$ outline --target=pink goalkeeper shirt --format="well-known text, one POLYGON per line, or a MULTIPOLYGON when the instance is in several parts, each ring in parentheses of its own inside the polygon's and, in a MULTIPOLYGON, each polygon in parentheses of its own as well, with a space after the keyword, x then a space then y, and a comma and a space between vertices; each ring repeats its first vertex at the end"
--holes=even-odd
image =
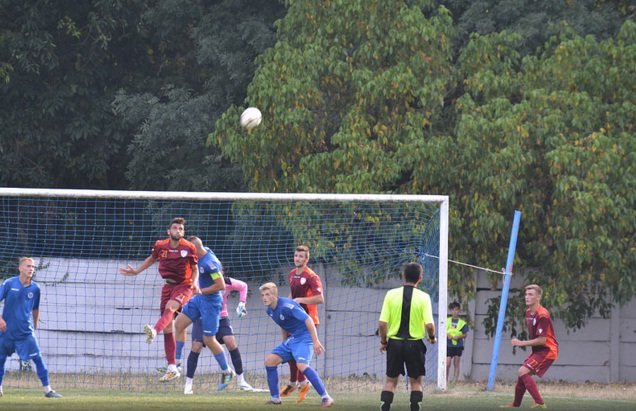
POLYGON ((245 303, 247 298, 248 288, 247 284, 243 281, 228 277, 226 277, 226 287, 223 296, 223 304, 222 309, 220 314, 220 318, 228 318, 227 301, 231 293, 231 292, 235 291, 239 292, 239 301, 245 303))

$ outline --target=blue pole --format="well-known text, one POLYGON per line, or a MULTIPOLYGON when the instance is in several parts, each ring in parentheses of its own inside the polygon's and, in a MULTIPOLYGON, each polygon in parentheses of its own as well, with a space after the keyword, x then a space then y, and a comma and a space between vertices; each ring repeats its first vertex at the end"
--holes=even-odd
POLYGON ((502 335, 510 284, 518 234, 521 215, 521 211, 515 210, 513 224, 509 246, 506 266, 504 274, 504 279, 498 317, 495 337, 490 366, 487 390, 492 392, 494 385, 502 335))

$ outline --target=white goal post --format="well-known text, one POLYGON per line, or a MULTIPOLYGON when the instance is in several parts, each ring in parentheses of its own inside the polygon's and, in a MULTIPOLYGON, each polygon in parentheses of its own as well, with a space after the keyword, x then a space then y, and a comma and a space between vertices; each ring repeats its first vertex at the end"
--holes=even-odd
MULTIPOLYGON (((150 352, 143 344, 135 322, 140 315, 155 316, 158 299, 156 270, 130 279, 117 276, 117 264, 141 261, 148 255, 153 242, 165 235, 165 228, 172 216, 186 217, 186 232, 198 235, 215 250, 232 275, 239 275, 256 284, 264 278, 276 277, 282 285, 290 268, 291 245, 313 240, 310 265, 325 270, 324 285, 326 296, 319 333, 326 340, 327 352, 317 367, 320 373, 345 380, 371 377, 383 380, 384 359, 370 364, 344 364, 350 356, 360 363, 364 357, 346 344, 365 350, 372 346, 375 352, 364 352, 366 356, 377 357, 378 340, 369 332, 372 322, 376 325, 381 303, 369 296, 383 296, 387 289, 400 284, 395 269, 408 260, 422 262, 427 255, 436 256, 426 261, 436 273, 431 294, 437 308, 437 347, 433 347, 438 390, 446 390, 446 342, 449 197, 441 195, 421 195, 226 193, 103 190, 0 188, 1 215, 6 226, 12 225, 0 252, 0 279, 16 273, 16 257, 28 254, 41 260, 36 280, 44 284, 42 306, 45 323, 38 335, 51 371, 60 375, 91 374, 132 372, 140 369, 144 372, 163 360, 160 349, 150 352), (100 346, 77 348, 81 360, 64 351, 74 349, 62 339, 79 335, 86 345, 96 344, 98 338, 122 350, 112 352, 100 346), (243 245, 249 254, 243 261, 233 253, 243 245), (131 368, 117 362, 117 357, 126 357, 131 368), (118 298, 119 294, 136 290, 134 296, 118 298), (89 339, 89 333, 100 337, 89 339)), ((232 316, 247 368, 257 378, 265 351, 274 346, 261 346, 271 333, 269 328, 256 328, 258 323, 266 323, 256 297, 248 303, 250 314, 241 322, 232 316)))

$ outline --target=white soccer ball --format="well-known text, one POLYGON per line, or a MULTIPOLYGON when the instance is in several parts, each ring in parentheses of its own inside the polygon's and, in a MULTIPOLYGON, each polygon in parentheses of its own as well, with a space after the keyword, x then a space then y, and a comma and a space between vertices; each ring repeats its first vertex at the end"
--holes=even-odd
POLYGON ((261 112, 258 108, 254 107, 249 107, 244 110, 240 117, 240 123, 242 127, 249 131, 251 130, 260 124, 262 120, 262 116, 261 112))

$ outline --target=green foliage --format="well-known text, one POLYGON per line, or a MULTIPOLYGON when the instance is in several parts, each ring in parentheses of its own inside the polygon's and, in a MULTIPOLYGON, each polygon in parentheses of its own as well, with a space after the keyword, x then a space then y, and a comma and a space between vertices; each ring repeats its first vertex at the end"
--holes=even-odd
POLYGON ((524 55, 533 53, 538 49, 550 38, 561 33, 561 22, 566 22, 579 35, 592 35, 599 39, 605 39, 615 36, 624 20, 635 15, 636 7, 627 0, 611 1, 589 0, 562 1, 546 0, 442 0, 440 3, 448 7, 454 18, 458 33, 456 46, 459 51, 468 44, 472 34, 483 35, 505 31, 515 32, 521 36, 520 52, 524 55))
POLYGON ((0 85, 0 121, 3 125, 0 135, 0 184, 45 187, 85 187, 104 188, 121 185, 123 181, 121 149, 125 140, 125 131, 114 122, 110 104, 115 85, 127 75, 127 68, 136 63, 128 39, 120 34, 131 26, 142 2, 99 2, 72 4, 45 1, 37 2, 7 1, 2 3, 0 45, 0 74, 2 78, 0 85), (114 48, 127 57, 125 61, 112 54, 114 48))
POLYGON ((278 43, 259 57, 259 67, 248 91, 247 104, 259 107, 264 114, 263 124, 248 134, 238 126, 239 107, 232 106, 216 124, 217 129, 210 137, 211 142, 218 142, 233 161, 240 162, 250 188, 256 191, 274 191, 401 192, 410 182, 410 166, 400 159, 426 137, 429 127, 440 115, 451 74, 450 18, 443 8, 426 15, 422 9, 428 10, 428 2, 360 1, 335 1, 319 3, 293 2, 287 16, 278 22, 278 43), (244 156, 256 149, 258 156, 244 156))
POLYGON ((607 316, 613 303, 625 303, 636 293, 632 267, 636 266, 634 233, 636 228, 636 185, 634 124, 636 99, 630 90, 636 89, 636 24, 627 21, 615 39, 598 42, 591 36, 581 37, 571 32, 551 40, 540 56, 527 57, 520 61, 505 33, 473 38, 460 57, 461 69, 465 76, 466 94, 457 101, 458 120, 455 139, 442 139, 444 150, 439 155, 448 159, 447 164, 466 164, 447 188, 455 194, 454 203, 463 217, 458 228, 464 235, 455 239, 453 254, 493 267, 504 260, 505 242, 512 210, 518 207, 523 213, 517 263, 517 272, 548 289, 543 302, 570 327, 581 327, 587 318, 596 313, 607 316), (474 65, 475 58, 487 64, 474 65))
POLYGON ((222 191, 243 191, 241 169, 224 158, 215 144, 207 145, 206 138, 218 117, 228 105, 239 102, 244 96, 245 85, 252 76, 255 68, 253 61, 260 52, 273 43, 273 28, 271 23, 283 9, 275 3, 266 8, 256 7, 254 1, 222 1, 207 5, 203 2, 195 0, 177 3, 165 1, 147 10, 142 19, 152 30, 146 34, 150 55, 161 65, 155 87, 146 87, 144 94, 130 90, 119 92, 113 104, 117 114, 128 124, 136 129, 134 138, 128 148, 130 158, 126 174, 132 188, 143 189, 222 191))

